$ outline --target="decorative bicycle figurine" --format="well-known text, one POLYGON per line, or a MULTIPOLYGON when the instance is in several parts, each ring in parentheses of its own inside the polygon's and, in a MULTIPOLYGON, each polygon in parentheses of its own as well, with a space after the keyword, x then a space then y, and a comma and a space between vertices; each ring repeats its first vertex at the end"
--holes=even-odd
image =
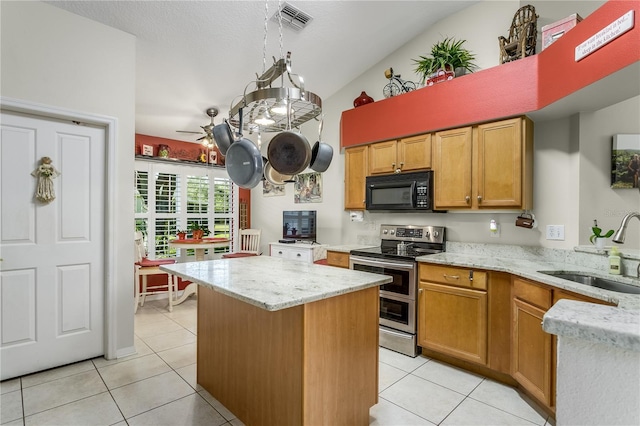
POLYGON ((384 73, 386 78, 390 80, 388 84, 384 86, 383 91, 383 95, 387 98, 415 90, 417 85, 411 81, 402 80, 400 74, 393 74, 393 70, 394 69, 390 68, 386 69, 384 73))

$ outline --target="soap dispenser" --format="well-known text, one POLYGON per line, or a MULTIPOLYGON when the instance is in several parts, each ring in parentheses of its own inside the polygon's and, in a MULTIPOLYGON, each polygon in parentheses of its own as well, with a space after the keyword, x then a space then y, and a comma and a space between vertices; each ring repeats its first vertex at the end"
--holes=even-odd
POLYGON ((615 275, 621 275, 621 259, 620 254, 616 246, 613 246, 610 251, 609 256, 609 273, 615 275))

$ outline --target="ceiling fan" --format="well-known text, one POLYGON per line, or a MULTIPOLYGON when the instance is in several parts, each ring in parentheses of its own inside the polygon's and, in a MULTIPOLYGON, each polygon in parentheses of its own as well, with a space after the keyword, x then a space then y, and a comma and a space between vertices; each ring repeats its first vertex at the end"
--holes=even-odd
POLYGON ((198 142, 202 140, 203 145, 213 145, 213 136, 212 132, 214 125, 214 119, 218 114, 218 109, 214 107, 210 107, 205 111, 207 115, 211 118, 211 122, 204 126, 199 126, 205 131, 189 131, 177 130, 176 132, 180 133, 199 134, 203 134, 205 135, 197 139, 198 142))

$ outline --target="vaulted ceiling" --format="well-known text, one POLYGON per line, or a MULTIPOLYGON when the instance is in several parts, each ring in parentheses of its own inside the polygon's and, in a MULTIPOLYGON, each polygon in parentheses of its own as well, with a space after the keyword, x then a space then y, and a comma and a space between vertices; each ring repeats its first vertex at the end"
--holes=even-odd
POLYGON ((312 18, 304 29, 296 30, 284 25, 282 29, 282 49, 278 22, 271 19, 278 9, 279 2, 239 1, 51 1, 47 3, 136 36, 136 133, 194 142, 200 135, 180 133, 176 130, 197 131, 211 121, 205 112, 207 108, 216 107, 220 110, 216 123, 227 116, 232 102, 236 102, 246 86, 262 73, 264 56, 268 68, 287 51, 291 51, 292 71, 303 76, 307 88, 324 99, 331 96, 360 74, 441 19, 472 4, 477 1, 293 1, 288 3, 312 18), (265 5, 267 10, 266 55, 265 50, 265 5))

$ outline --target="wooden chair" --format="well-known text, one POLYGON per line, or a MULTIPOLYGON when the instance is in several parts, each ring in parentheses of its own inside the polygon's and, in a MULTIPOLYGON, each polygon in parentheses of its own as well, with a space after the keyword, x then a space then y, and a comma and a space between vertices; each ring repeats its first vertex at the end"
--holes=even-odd
POLYGON ((177 293, 178 278, 159 269, 160 265, 176 263, 175 259, 163 259, 153 260, 146 258, 146 254, 143 242, 143 234, 137 230, 134 235, 135 243, 135 256, 136 256, 134 280, 135 296, 135 304, 134 313, 136 313, 139 306, 143 306, 147 295, 167 292, 169 304, 168 309, 172 312, 174 297, 174 292, 177 293), (147 277, 150 275, 167 275, 167 284, 147 286, 147 277), (142 277, 142 292, 140 289, 140 277, 142 277))
POLYGON ((240 241, 240 249, 236 252, 225 254, 221 258, 232 258, 254 256, 260 255, 260 242, 261 230, 257 229, 245 229, 239 231, 240 241))
POLYGON ((538 16, 535 12, 535 7, 531 5, 527 5, 520 8, 514 16, 507 38, 500 36, 498 37, 500 50, 500 64, 523 58, 535 54, 537 33, 537 20, 538 16))

